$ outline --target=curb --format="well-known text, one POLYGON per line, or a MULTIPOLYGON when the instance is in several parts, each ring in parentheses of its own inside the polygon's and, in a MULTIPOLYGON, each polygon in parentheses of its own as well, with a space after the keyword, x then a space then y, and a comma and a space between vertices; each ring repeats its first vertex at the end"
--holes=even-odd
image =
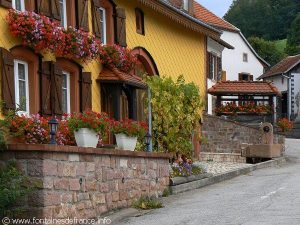
POLYGON ((200 180, 190 182, 170 187, 172 194, 176 194, 196 189, 206 186, 210 185, 234 178, 241 175, 247 174, 255 170, 271 167, 277 166, 286 163, 288 156, 284 156, 279 158, 256 164, 254 164, 248 167, 234 170, 221 174, 211 177, 200 180))

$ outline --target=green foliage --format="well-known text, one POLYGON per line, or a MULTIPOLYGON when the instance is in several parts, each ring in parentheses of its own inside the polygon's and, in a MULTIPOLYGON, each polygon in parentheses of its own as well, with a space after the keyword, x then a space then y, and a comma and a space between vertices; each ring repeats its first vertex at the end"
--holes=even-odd
POLYGON ((142 196, 142 197, 137 200, 137 201, 133 203, 133 207, 136 208, 145 210, 150 209, 162 208, 163 206, 162 204, 157 198, 153 197, 146 197, 142 196))
POLYGON ((297 14, 300 10, 300 0, 235 0, 232 4, 229 10, 224 17, 226 20, 239 28, 247 38, 253 36, 257 37, 261 37, 265 39, 272 40, 285 39, 288 35, 290 26, 292 22, 295 18, 297 14))
POLYGON ((30 192, 30 188, 29 187, 25 187, 25 183, 26 185, 28 179, 19 172, 16 167, 16 163, 14 161, 10 161, 4 169, 0 170, 0 217, 4 216, 11 215, 13 208, 14 207, 16 203, 25 198, 26 195, 30 192))
POLYGON ((195 126, 198 122, 200 120, 203 104, 199 89, 194 83, 186 83, 182 75, 175 82, 169 77, 148 76, 147 78, 147 83, 151 89, 152 95, 151 101, 153 117, 153 140, 155 140, 154 147, 155 150, 161 152, 179 152, 188 156, 192 155, 192 147, 191 136, 195 126))
POLYGON ((278 50, 278 51, 283 52, 285 52, 285 49, 287 45, 287 39, 284 39, 280 40, 274 41, 275 45, 278 50))
POLYGON ((286 51, 289 55, 293 55, 300 54, 300 12, 299 12, 294 20, 291 25, 290 31, 288 35, 287 42, 287 46, 286 51))
POLYGON ((170 188, 165 188, 162 194, 162 197, 169 197, 167 196, 171 195, 171 192, 170 188))
POLYGON ((258 54, 268 62, 272 65, 274 65, 280 61, 285 57, 285 54, 282 52, 277 49, 275 42, 265 40, 262 38, 254 37, 250 37, 248 40, 249 42, 258 54))
POLYGON ((202 174, 204 171, 201 167, 193 164, 192 165, 182 164, 176 165, 176 164, 172 166, 172 170, 170 174, 171 177, 186 177, 188 176, 202 174))

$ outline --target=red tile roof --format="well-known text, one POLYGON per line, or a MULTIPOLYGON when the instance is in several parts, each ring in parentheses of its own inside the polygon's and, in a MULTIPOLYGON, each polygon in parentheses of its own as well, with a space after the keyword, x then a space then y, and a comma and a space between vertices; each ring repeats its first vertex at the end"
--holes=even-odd
POLYGON ((204 22, 215 27, 227 30, 234 31, 238 32, 240 30, 237 28, 233 25, 219 17, 198 3, 199 2, 194 1, 194 16, 204 22))
POLYGON ((295 66, 300 63, 300 54, 295 56, 290 56, 284 59, 280 62, 278 63, 269 70, 259 77, 258 79, 260 79, 273 76, 276 75, 284 73, 286 73, 290 70, 295 66))
POLYGON ((117 83, 127 83, 127 84, 141 88, 145 88, 148 86, 141 80, 143 79, 133 74, 124 73, 124 72, 118 70, 117 68, 113 67, 104 67, 99 75, 100 76, 96 79, 103 83, 108 83, 112 82, 117 83))
POLYGON ((219 82, 209 89, 208 88, 208 93, 212 94, 213 95, 264 95, 280 95, 280 93, 276 87, 272 84, 270 82, 258 81, 225 81, 223 82, 219 82))

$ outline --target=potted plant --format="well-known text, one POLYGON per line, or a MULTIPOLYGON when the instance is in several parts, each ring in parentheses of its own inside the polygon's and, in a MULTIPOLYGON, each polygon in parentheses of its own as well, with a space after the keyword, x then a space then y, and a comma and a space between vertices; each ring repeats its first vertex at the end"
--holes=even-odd
POLYGON ((70 130, 74 132, 75 139, 78 147, 91 147, 96 148, 99 140, 100 135, 103 138, 108 128, 109 123, 109 119, 107 115, 103 113, 98 113, 91 111, 87 111, 83 113, 78 114, 80 113, 71 114, 68 119, 68 126, 70 130))
POLYGON ((131 120, 124 120, 122 121, 114 121, 112 124, 112 130, 115 135, 118 148, 123 150, 127 150, 134 151, 137 143, 138 138, 143 138, 145 135, 148 128, 147 129, 147 124, 143 122, 139 122, 131 120))

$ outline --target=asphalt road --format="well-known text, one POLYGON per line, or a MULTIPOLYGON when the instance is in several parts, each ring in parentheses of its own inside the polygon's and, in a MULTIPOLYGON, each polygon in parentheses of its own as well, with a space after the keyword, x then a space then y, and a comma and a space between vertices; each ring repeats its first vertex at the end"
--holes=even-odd
POLYGON ((285 165, 280 167, 257 170, 247 175, 242 176, 220 183, 203 188, 173 196, 168 197, 165 201, 164 208, 155 210, 145 215, 138 217, 129 218, 123 221, 122 224, 131 225, 217 225, 287 225, 300 225, 300 140, 288 139, 286 146, 286 154, 290 156, 289 162, 285 165))

